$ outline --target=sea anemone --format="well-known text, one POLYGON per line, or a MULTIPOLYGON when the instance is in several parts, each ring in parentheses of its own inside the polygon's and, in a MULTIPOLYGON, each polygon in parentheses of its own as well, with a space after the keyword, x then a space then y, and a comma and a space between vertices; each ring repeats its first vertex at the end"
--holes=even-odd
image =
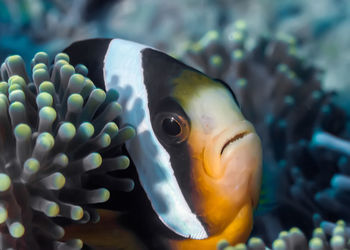
MULTIPOLYGON (((272 250, 339 250, 348 249, 350 246, 349 238, 350 240, 350 228, 345 225, 344 221, 341 220, 336 223, 323 222, 321 227, 315 228, 312 233, 312 238, 308 241, 305 235, 297 228, 292 228, 288 231, 283 231, 279 233, 278 238, 273 241, 272 246, 272 250)), ((230 246, 228 242, 224 240, 220 241, 217 245, 217 250, 266 250, 266 245, 262 239, 256 237, 252 237, 247 244, 242 243, 235 246, 230 246)))
POLYGON ((27 75, 24 62, 20 56, 9 56, 1 66, 0 87, 0 163, 0 249, 81 249, 83 245, 81 240, 75 239, 65 242, 59 241, 64 235, 63 224, 97 222, 99 218, 98 212, 94 209, 93 204, 106 202, 109 198, 110 190, 131 191, 134 184, 132 180, 115 178, 105 173, 128 168, 129 158, 121 153, 121 147, 125 141, 134 136, 135 132, 129 125, 119 129, 117 123, 118 116, 122 111, 121 106, 117 103, 118 93, 113 90, 106 92, 95 87, 92 81, 86 77, 88 70, 84 65, 73 66, 69 64, 69 56, 63 53, 57 54, 53 65, 49 65, 49 59, 47 53, 38 52, 32 60, 32 79, 27 75), (85 183, 93 178, 102 188, 89 188, 85 183), (113 149, 117 154, 110 158, 103 158, 100 154, 113 149))
POLYGON ((236 21, 234 30, 226 35, 212 30, 198 42, 191 44, 181 57, 192 65, 199 67, 208 75, 226 81, 235 93, 241 105, 242 112, 254 125, 262 140, 263 149, 263 179, 260 203, 255 215, 254 227, 252 235, 260 237, 269 244, 276 238, 280 231, 297 226, 310 238, 313 228, 318 226, 322 220, 334 221, 342 219, 349 223, 350 188, 349 140, 350 136, 346 128, 346 118, 345 111, 336 105, 333 98, 337 93, 324 91, 321 87, 322 71, 308 64, 306 60, 299 57, 295 38, 285 35, 274 38, 262 37, 258 41, 250 39, 244 22, 236 21))

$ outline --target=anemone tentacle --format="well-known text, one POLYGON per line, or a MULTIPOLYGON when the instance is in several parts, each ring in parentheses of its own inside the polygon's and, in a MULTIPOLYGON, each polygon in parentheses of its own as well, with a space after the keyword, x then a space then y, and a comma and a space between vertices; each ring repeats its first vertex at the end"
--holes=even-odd
MULTIPOLYGON (((343 220, 339 220, 335 224, 327 221, 323 221, 320 226, 314 229, 309 241, 300 229, 295 227, 287 231, 281 231, 276 239, 273 241, 271 249, 274 250, 332 250, 349 249, 350 245, 349 238, 350 240, 350 229, 343 220)), ((232 247, 227 241, 221 240, 217 245, 217 250, 263 250, 267 249, 264 241, 261 238, 253 237, 245 244, 242 243, 232 247)))
POLYGON ((113 158, 102 158, 103 152, 115 148, 121 147, 124 142, 135 134, 134 128, 128 126, 119 129, 116 118, 123 111, 117 101, 115 93, 109 93, 95 87, 92 81, 87 77, 88 69, 83 65, 73 66, 69 64, 69 56, 63 53, 57 54, 53 65, 49 65, 49 59, 46 53, 38 52, 32 60, 32 78, 27 75, 24 62, 20 56, 10 56, 1 64, 0 89, 0 212, 0 249, 60 249, 64 250, 81 249, 83 245, 81 240, 75 239, 64 242, 59 240, 65 235, 63 225, 74 223, 98 222, 99 216, 93 205, 107 201, 110 195, 110 190, 127 191, 133 190, 133 180, 115 178, 107 175, 106 173, 127 168, 130 162, 127 156, 117 155, 113 158), (88 180, 98 178, 102 187, 92 189, 83 184, 88 180))

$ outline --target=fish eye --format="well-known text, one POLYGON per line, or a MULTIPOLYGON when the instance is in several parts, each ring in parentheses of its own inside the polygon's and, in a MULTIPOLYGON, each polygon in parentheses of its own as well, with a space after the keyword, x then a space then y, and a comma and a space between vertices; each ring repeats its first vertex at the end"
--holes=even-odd
POLYGON ((159 133, 160 131, 160 136, 163 141, 168 144, 177 144, 182 142, 186 140, 188 136, 189 132, 189 125, 186 119, 183 117, 175 113, 166 112, 162 112, 156 116, 156 121, 158 129, 159 133))
POLYGON ((165 118, 162 123, 162 127, 164 132, 172 136, 176 136, 181 133, 181 128, 179 122, 173 117, 169 118, 165 118))

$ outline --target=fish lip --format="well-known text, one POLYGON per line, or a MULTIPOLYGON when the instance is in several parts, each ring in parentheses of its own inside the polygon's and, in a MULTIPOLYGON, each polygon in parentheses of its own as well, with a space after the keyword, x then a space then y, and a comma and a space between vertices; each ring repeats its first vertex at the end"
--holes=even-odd
POLYGON ((234 143, 238 143, 236 142, 239 141, 243 139, 249 134, 253 133, 252 132, 248 130, 244 130, 244 131, 238 133, 234 136, 228 140, 226 141, 221 150, 220 155, 221 156, 222 156, 226 148, 230 145, 234 143))
POLYGON ((241 144, 238 141, 246 142, 248 138, 245 137, 250 137, 256 134, 253 125, 246 119, 235 121, 235 124, 228 124, 223 127, 209 139, 207 141, 204 149, 202 153, 203 166, 205 174, 210 177, 217 180, 223 177, 227 172, 226 166, 228 162, 227 161, 233 157, 232 153, 235 148, 241 144), (239 139, 240 140, 235 140, 235 143, 230 143, 234 137, 242 133, 245 132, 244 137, 239 139))

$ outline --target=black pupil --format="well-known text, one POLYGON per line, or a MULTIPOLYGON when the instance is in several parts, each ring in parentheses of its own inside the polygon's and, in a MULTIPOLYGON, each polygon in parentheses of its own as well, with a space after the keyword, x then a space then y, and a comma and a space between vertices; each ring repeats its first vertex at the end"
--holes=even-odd
POLYGON ((181 132, 181 128, 178 122, 173 117, 171 118, 165 118, 163 121, 162 126, 164 131, 168 134, 172 136, 176 136, 177 135, 181 132))

